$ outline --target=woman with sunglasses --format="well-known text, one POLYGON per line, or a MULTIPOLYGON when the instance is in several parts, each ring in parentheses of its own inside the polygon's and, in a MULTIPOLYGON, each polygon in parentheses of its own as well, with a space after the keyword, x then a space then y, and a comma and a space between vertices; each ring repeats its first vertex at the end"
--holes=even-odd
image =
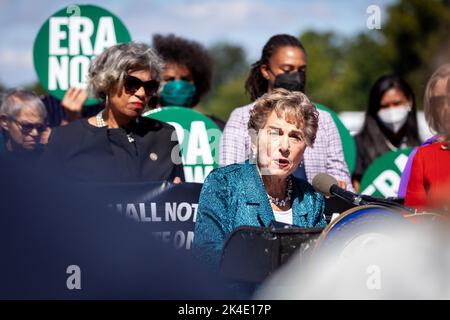
POLYGON ((431 77, 426 87, 424 98, 424 109, 425 117, 429 126, 437 135, 435 142, 418 148, 413 159, 409 180, 406 191, 405 204, 412 207, 422 210, 427 209, 448 211, 450 203, 449 199, 450 189, 450 63, 440 67, 431 77))
POLYGON ((56 128, 51 135, 43 160, 46 163, 50 162, 58 166, 67 175, 72 176, 78 180, 114 182, 123 181, 152 181, 167 180, 179 183, 184 178, 179 154, 179 146, 174 128, 156 120, 141 117, 143 111, 154 103, 159 84, 162 62, 158 55, 147 45, 135 43, 113 45, 93 60, 89 68, 89 85, 94 94, 105 102, 105 108, 94 117, 78 120, 64 127, 56 128))
POLYGON ((48 129, 45 123, 47 113, 44 105, 37 95, 32 92, 21 90, 13 90, 5 94, 0 110, 0 122, 4 143, 4 148, 0 152, 4 156, 23 156, 27 158, 32 157, 36 157, 42 150, 41 139, 44 132, 48 129))

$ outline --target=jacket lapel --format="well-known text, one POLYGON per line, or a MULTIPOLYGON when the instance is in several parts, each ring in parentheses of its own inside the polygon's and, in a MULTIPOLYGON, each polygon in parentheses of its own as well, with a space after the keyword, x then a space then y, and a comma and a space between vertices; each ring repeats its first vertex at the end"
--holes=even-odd
POLYGON ((304 217, 308 212, 304 202, 303 203, 304 193, 303 189, 300 184, 296 183, 296 179, 292 176, 293 182, 292 204, 293 220, 293 224, 297 226, 304 226, 306 222, 304 217))
POLYGON ((271 221, 275 219, 274 215, 265 191, 262 180, 258 172, 255 164, 251 164, 247 161, 244 166, 243 171, 243 179, 244 183, 245 197, 247 208, 249 213, 256 215, 261 226, 268 227, 271 221))

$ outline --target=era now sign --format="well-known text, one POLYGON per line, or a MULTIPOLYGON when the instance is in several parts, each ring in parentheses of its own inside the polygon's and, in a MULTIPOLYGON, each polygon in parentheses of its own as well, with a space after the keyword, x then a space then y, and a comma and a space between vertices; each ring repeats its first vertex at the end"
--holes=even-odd
MULTIPOLYGON (((106 48, 116 44, 132 41, 130 35, 124 24, 110 12, 97 6, 89 5, 71 5, 53 14, 41 27, 35 40, 33 52, 34 66, 39 80, 44 88, 57 98, 61 99, 69 87, 85 87, 90 62, 93 57, 99 54, 106 48)), ((93 99, 88 99, 87 104, 92 104, 97 102, 93 99)))
POLYGON ((218 126, 208 117, 192 109, 183 107, 172 106, 168 107, 154 109, 144 114, 144 116, 168 123, 176 128, 176 137, 172 137, 172 140, 178 139, 181 148, 181 163, 182 163, 186 182, 203 183, 207 175, 214 169, 218 167, 220 141, 222 133, 218 126))

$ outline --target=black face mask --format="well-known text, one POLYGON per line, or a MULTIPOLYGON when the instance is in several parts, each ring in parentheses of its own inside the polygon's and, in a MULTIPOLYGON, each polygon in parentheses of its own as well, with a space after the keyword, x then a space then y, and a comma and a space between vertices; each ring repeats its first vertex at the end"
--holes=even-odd
POLYGON ((287 73, 283 73, 276 76, 273 86, 274 89, 279 88, 283 88, 289 91, 299 91, 303 93, 305 92, 306 79, 306 75, 305 71, 301 71, 299 72, 287 73))

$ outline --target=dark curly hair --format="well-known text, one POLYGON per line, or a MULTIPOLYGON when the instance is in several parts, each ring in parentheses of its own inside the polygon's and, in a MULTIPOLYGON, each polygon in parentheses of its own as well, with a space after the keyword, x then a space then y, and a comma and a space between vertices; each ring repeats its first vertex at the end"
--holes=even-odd
POLYGON ((200 98, 206 94, 211 89, 212 71, 212 58, 208 52, 200 43, 176 36, 171 34, 164 36, 160 34, 155 34, 153 37, 153 46, 158 53, 163 59, 165 63, 171 63, 184 65, 188 68, 192 75, 194 84, 196 88, 196 92, 191 107, 193 107, 199 102, 200 98))

